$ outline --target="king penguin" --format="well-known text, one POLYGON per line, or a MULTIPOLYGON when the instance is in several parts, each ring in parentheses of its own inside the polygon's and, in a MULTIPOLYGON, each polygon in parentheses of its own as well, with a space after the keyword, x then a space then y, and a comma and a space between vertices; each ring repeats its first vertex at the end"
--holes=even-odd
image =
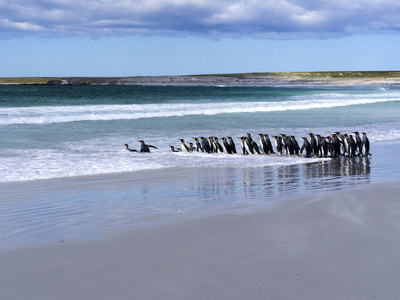
POLYGON ((141 143, 141 147, 140 152, 143 153, 150 153, 150 151, 149 147, 151 147, 157 149, 157 147, 150 145, 144 144, 146 143, 142 140, 138 141, 141 143))

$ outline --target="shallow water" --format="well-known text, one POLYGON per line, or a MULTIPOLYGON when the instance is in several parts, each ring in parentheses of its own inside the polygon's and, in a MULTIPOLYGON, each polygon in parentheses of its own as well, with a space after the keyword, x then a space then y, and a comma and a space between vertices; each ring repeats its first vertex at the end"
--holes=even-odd
POLYGON ((399 141, 391 144, 381 143, 374 144, 375 154, 369 157, 348 158, 344 157, 309 163, 278 166, 250 167, 224 167, 174 168, 107 175, 75 177, 60 179, 5 183, 0 184, 3 198, 0 202, 0 235, 3 247, 10 247, 23 244, 32 244, 40 242, 55 242, 100 237, 109 232, 123 228, 134 228, 170 219, 228 212, 242 212, 277 203, 289 197, 336 191, 365 184, 400 181, 400 160, 389 162, 384 158, 388 155, 393 155, 400 145, 399 141))

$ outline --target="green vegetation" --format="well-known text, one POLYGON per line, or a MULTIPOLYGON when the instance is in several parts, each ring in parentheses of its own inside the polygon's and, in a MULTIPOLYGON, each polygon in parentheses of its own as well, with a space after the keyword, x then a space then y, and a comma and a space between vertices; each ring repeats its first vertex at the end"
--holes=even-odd
POLYGON ((237 77, 241 78, 252 77, 281 77, 292 78, 294 77, 307 79, 320 78, 377 78, 400 78, 400 71, 344 71, 342 72, 338 71, 332 72, 326 71, 328 72, 286 72, 248 73, 217 74, 213 75, 196 75, 199 76, 208 76, 231 77, 237 77))
POLYGON ((47 77, 16 77, 14 78, 0 78, 0 84, 45 84, 49 81, 54 80, 61 80, 61 78, 47 77))

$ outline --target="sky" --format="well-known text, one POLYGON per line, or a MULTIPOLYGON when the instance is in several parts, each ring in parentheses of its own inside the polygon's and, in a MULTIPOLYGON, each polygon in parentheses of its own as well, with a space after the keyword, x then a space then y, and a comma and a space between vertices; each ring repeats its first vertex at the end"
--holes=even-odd
POLYGON ((76 76, 141 76, 211 74, 259 72, 357 71, 400 70, 400 1, 394 0, 84 0, 0 0, 0 77, 53 76, 61 77, 76 76))

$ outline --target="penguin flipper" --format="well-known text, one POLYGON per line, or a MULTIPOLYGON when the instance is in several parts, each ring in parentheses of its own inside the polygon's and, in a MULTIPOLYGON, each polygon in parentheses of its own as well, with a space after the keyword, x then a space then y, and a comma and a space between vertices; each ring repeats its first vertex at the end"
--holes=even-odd
POLYGON ((146 145, 149 147, 151 147, 157 149, 157 147, 150 145, 146 145))

